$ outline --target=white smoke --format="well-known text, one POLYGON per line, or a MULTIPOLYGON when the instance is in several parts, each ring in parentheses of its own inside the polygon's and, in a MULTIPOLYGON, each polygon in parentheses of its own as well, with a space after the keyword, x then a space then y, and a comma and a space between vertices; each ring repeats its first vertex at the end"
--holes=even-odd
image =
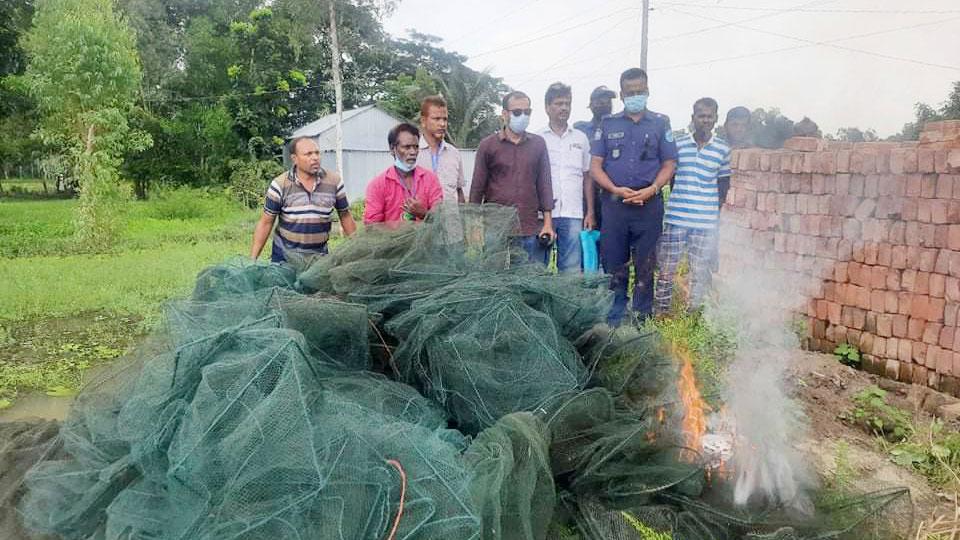
POLYGON ((801 408, 786 393, 786 376, 789 360, 799 348, 799 339, 791 329, 789 312, 783 306, 799 306, 803 300, 805 289, 795 278, 758 268, 740 267, 717 283, 716 301, 707 307, 706 318, 715 325, 733 326, 738 339, 737 354, 727 373, 725 388, 725 421, 735 436, 733 462, 735 503, 739 505, 780 505, 805 514, 812 513, 813 509, 808 493, 814 486, 814 476, 793 446, 804 439, 806 426, 801 408))

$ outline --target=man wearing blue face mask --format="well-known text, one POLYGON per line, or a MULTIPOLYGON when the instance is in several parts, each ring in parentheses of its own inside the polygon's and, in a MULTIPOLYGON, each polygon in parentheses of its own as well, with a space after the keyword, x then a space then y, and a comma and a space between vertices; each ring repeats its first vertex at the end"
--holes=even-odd
POLYGON ((516 233, 516 241, 527 253, 531 261, 543 262, 547 248, 551 246, 556 238, 552 222, 553 196, 549 155, 545 141, 540 136, 526 132, 532 111, 530 98, 522 92, 514 91, 503 97, 502 129, 482 140, 477 150, 469 201, 474 204, 491 203, 515 207, 519 218, 519 229, 516 233), (543 215, 542 226, 537 212, 543 215))
POLYGON ((591 176, 604 192, 600 199, 603 220, 601 226, 601 250, 605 269, 611 273, 610 287, 614 294, 614 303, 608 316, 608 323, 614 326, 621 324, 626 312, 629 275, 628 264, 632 258, 635 274, 632 309, 636 318, 641 320, 653 315, 653 280, 656 263, 656 246, 662 230, 664 207, 661 191, 674 174, 678 154, 669 120, 666 116, 646 109, 646 102, 649 95, 647 75, 642 69, 633 68, 625 71, 620 78, 621 97, 624 103, 624 111, 603 118, 598 136, 592 142, 591 176))
POLYGON ((367 186, 363 222, 368 225, 374 223, 395 223, 401 221, 421 221, 427 217, 427 213, 435 208, 443 198, 443 193, 437 176, 432 172, 416 164, 418 158, 420 134, 416 127, 408 123, 401 123, 389 131, 387 140, 394 163, 382 173, 369 182, 367 186))

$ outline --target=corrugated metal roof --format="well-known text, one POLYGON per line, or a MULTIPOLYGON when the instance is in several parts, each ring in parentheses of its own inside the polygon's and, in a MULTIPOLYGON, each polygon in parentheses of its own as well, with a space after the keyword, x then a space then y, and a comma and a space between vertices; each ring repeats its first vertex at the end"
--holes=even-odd
MULTIPOLYGON (((292 132, 289 138, 291 139, 304 136, 310 137, 314 137, 334 128, 336 124, 336 113, 331 113, 320 118, 292 132)), ((343 112, 343 122, 345 123, 349 120, 368 111, 376 108, 376 104, 371 104, 343 112)))

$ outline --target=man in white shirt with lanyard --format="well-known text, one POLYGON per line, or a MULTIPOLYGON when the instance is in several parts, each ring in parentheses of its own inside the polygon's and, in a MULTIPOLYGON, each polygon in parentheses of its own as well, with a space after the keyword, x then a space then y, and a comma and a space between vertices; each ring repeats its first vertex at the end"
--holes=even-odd
MULTIPOLYGON (((572 128, 568 123, 571 109, 572 95, 570 86, 557 82, 549 86, 545 95, 546 112, 549 118, 549 124, 538 132, 546 143, 549 156, 554 201, 553 222, 556 235, 557 268, 559 272, 578 272, 581 267, 581 252, 580 233, 583 228, 592 229, 594 225, 594 194, 589 175, 591 160, 589 139, 582 131, 572 128)), ((545 264, 549 263, 552 250, 547 250, 545 264)))

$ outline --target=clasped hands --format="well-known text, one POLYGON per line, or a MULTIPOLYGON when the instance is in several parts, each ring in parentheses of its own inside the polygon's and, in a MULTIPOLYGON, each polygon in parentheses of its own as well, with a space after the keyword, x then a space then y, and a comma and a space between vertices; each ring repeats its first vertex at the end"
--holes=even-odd
POLYGON ((658 190, 654 184, 646 187, 636 190, 625 187, 618 187, 614 192, 617 196, 621 198, 623 203, 634 205, 643 206, 646 201, 652 198, 656 195, 658 190))

